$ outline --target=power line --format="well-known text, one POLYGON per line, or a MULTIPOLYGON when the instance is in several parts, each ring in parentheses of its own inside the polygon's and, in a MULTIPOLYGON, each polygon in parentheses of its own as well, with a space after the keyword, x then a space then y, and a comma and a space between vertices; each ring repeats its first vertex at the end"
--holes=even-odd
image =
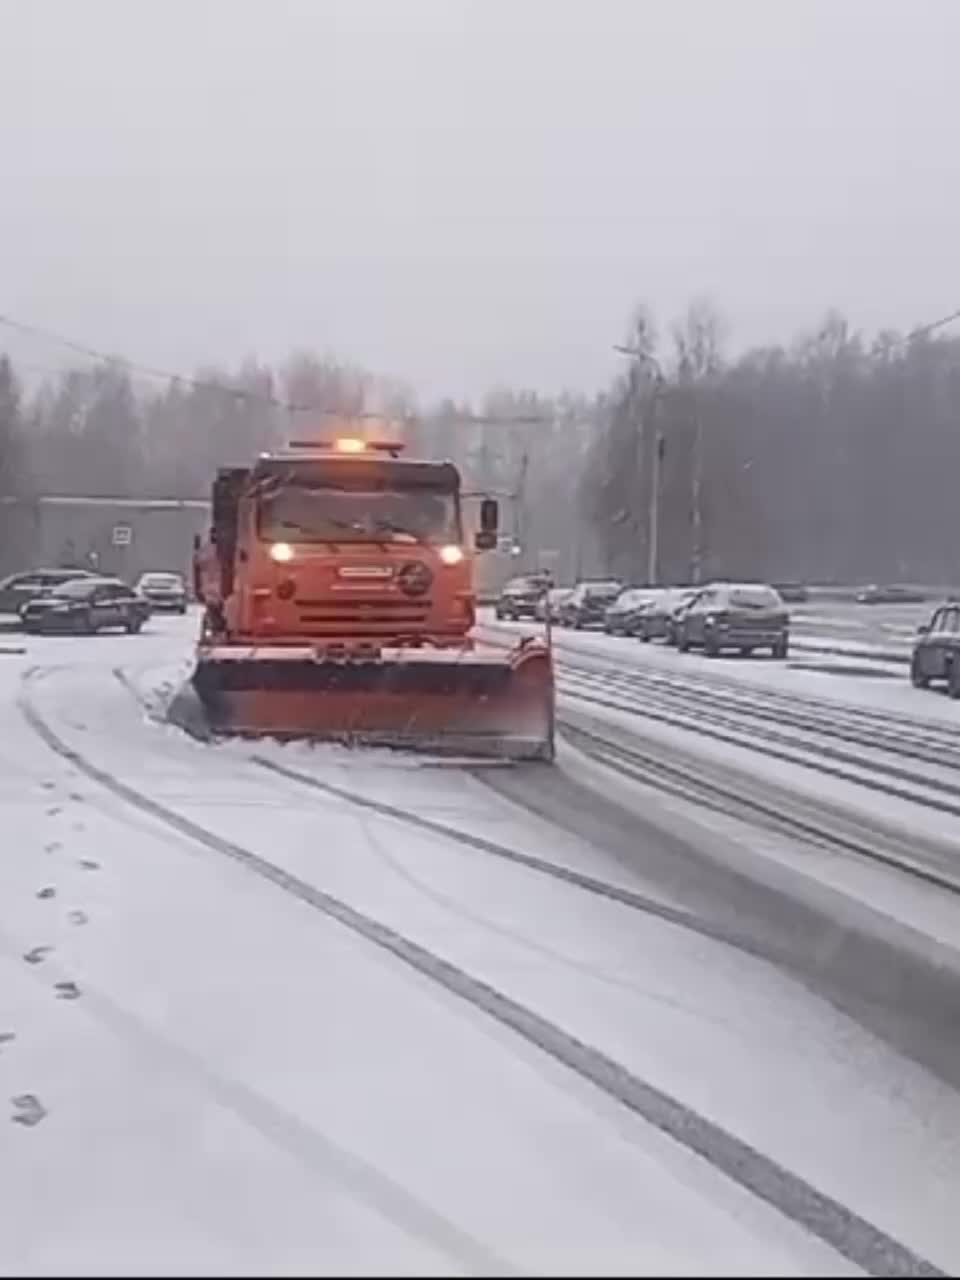
MULTIPOLYGON (((112 355, 61 333, 22 321, 0 313, 0 324, 19 333, 49 342, 98 362, 121 366, 130 371, 165 381, 171 385, 184 385, 197 390, 213 391, 230 397, 281 409, 289 413, 312 413, 324 416, 341 416, 352 420, 397 422, 409 425, 420 421, 418 415, 408 413, 399 415, 370 411, 346 412, 286 401, 272 395, 233 387, 211 380, 193 377, 134 361, 122 356, 112 355)), ((532 414, 501 417, 459 413, 455 419, 458 425, 528 425, 552 422, 552 417, 532 414)))
MULTIPOLYGON (((127 358, 110 354, 54 331, 21 321, 4 314, 0 314, 0 324, 19 333, 48 341, 98 362, 122 366, 128 370, 166 381, 169 385, 180 384, 199 390, 214 391, 231 397, 282 409, 290 413, 305 412, 330 412, 316 409, 312 406, 292 403, 271 395, 228 386, 214 381, 185 375, 134 361, 127 358)), ((355 416, 376 416, 372 415, 350 415, 355 416)))
POLYGON ((931 332, 955 320, 960 319, 960 310, 956 310, 948 315, 932 322, 915 328, 906 335, 908 341, 925 336, 931 332))

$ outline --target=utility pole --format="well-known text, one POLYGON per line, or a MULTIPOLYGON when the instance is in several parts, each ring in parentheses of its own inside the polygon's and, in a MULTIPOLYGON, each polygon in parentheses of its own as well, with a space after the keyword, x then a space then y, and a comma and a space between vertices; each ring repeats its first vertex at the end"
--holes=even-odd
MULTIPOLYGON (((667 384, 659 361, 651 354, 638 348, 615 345, 614 350, 648 366, 653 370, 654 386, 649 411, 654 440, 650 498, 648 507, 647 574, 647 585, 657 586, 659 577, 659 560, 661 489, 662 466, 665 455, 665 435, 658 425, 659 408, 667 384)), ((642 410, 638 422, 638 432, 642 448, 644 437, 644 416, 642 410)))
MULTIPOLYGON (((655 429, 655 437, 652 473, 652 487, 649 516, 647 583, 651 586, 657 586, 659 577, 660 500, 662 464, 665 452, 665 437, 662 431, 655 429)), ((656 391, 651 409, 651 415, 656 425, 656 412, 659 395, 656 391)))
POLYGON ((693 389, 693 398, 695 426, 692 484, 692 538, 691 581, 693 585, 700 585, 703 566, 703 529, 702 506, 703 470, 703 421, 696 389, 693 389))

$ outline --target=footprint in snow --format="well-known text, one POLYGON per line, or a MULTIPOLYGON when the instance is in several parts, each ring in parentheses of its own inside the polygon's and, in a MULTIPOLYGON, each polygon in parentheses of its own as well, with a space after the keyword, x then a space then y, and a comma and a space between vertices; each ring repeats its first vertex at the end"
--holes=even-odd
POLYGON ((70 792, 69 797, 72 801, 79 802, 84 802, 85 798, 81 793, 77 792, 70 792))
POLYGON ((73 909, 68 914, 68 918, 71 923, 78 926, 86 924, 89 919, 88 915, 82 910, 78 909, 73 909))
POLYGON ((80 859, 78 864, 82 869, 90 871, 100 869, 100 864, 96 861, 92 859, 80 859))
POLYGON ((2 1050, 3 1046, 13 1042, 16 1038, 16 1033, 9 1031, 0 1032, 0 1050, 2 1050))
POLYGON ((49 853, 53 853, 59 851, 62 847, 62 843, 58 841, 53 841, 48 843, 44 847, 44 852, 49 853))
POLYGON ((33 948, 22 956, 24 961, 30 964, 37 964, 42 963, 45 959, 53 950, 53 946, 41 945, 33 948))
POLYGON ((76 983, 72 981, 62 981, 54 984, 58 999, 70 1000, 74 1000, 79 998, 81 994, 80 989, 76 983))
POLYGON ((62 806, 52 806, 46 810, 47 816, 56 816, 62 812, 62 806))
POLYGON ((40 899, 52 899, 56 894, 56 889, 52 886, 46 886, 37 891, 36 896, 40 899))
POLYGON ((56 789, 56 782, 48 780, 44 780, 41 784, 41 787, 46 790, 50 790, 51 791, 56 789))
POLYGON ((46 1109, 36 1096, 31 1094, 24 1094, 13 1097, 11 1101, 14 1108, 14 1114, 10 1117, 13 1122, 29 1127, 33 1127, 46 1117, 47 1113, 46 1109))

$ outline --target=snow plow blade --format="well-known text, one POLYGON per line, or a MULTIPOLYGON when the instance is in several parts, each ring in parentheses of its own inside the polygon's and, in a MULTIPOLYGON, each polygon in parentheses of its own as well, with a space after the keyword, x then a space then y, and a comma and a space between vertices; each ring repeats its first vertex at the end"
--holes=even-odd
POLYGON ((539 640, 527 640, 514 650, 400 648, 347 650, 331 644, 325 648, 222 645, 201 646, 192 682, 212 734, 306 739, 515 760, 553 760, 553 678, 550 652, 539 640))

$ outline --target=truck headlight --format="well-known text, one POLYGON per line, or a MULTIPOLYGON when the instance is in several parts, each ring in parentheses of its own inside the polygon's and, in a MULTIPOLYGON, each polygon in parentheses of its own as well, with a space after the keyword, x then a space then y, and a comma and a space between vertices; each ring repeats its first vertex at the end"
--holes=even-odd
POLYGON ((464 553, 461 547, 455 544, 449 544, 441 547, 439 551, 439 557, 442 563, 449 566, 453 566, 462 562, 464 558, 464 553))

